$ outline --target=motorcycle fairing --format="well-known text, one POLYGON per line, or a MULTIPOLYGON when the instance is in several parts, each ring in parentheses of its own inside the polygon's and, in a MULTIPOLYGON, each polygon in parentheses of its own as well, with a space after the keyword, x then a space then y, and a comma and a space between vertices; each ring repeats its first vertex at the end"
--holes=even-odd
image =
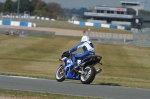
POLYGON ((81 78, 77 75, 75 76, 72 75, 71 71, 68 71, 67 75, 67 79, 71 79, 78 80, 81 78))

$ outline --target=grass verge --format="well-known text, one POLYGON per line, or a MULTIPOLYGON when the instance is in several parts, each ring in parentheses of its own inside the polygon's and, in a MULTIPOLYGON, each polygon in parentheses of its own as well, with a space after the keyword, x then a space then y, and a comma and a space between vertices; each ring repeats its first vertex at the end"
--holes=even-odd
MULTIPOLYGON (((53 36, 47 37, 39 37, 33 36, 21 37, 4 35, 0 35, 0 73, 5 74, 14 75, 18 75, 32 77, 46 78, 55 79, 55 73, 60 64, 58 60, 63 52, 70 49, 71 48, 79 43, 80 39, 81 38, 71 37, 57 37, 53 36)), ((102 68, 103 69, 102 73, 98 74, 94 80, 93 83, 99 84, 101 85, 118 86, 124 86, 142 88, 150 88, 150 60, 149 62, 150 56, 150 48, 148 47, 141 47, 122 45, 105 44, 99 43, 94 43, 95 47, 95 50, 97 55, 101 55, 103 57, 102 61, 103 65, 102 66, 98 64, 94 67, 98 68, 102 68)), ((77 51, 81 53, 81 50, 77 51)))
POLYGON ((85 97, 78 96, 64 95, 54 94, 44 93, 34 92, 22 91, 12 90, 0 89, 0 97, 6 99, 6 98, 9 99, 17 99, 15 98, 20 99, 101 99, 99 98, 85 97))

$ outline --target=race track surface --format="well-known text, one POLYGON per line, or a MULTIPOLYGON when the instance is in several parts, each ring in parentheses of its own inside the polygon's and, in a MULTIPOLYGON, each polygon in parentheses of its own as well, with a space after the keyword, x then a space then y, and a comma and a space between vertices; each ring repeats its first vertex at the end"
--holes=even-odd
POLYGON ((114 86, 96 85, 95 84, 85 85, 80 83, 62 82, 58 82, 54 80, 38 79, 34 78, 18 77, 14 76, 10 76, 0 75, 0 88, 5 89, 19 90, 26 91, 37 92, 48 93, 61 94, 77 96, 84 96, 101 98, 110 99, 150 99, 150 90, 148 89, 143 89, 124 87, 114 86))
POLYGON ((4 31, 5 29, 5 32, 8 28, 9 30, 13 29, 11 30, 15 29, 24 30, 28 30, 43 31, 48 31, 55 32, 55 35, 59 35, 62 36, 60 35, 65 36, 69 36, 82 37, 83 35, 83 31, 77 30, 62 29, 51 28, 47 28, 35 27, 26 27, 12 26, 7 26, 1 25, 0 27, 0 31, 3 30, 4 31))

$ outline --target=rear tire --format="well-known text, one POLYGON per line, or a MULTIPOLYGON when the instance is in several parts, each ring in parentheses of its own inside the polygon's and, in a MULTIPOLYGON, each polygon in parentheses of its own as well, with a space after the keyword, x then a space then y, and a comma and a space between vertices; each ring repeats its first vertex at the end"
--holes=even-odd
POLYGON ((61 66, 57 69, 56 76, 56 80, 59 82, 61 82, 65 80, 65 76, 64 72, 65 74, 63 66, 61 66))
POLYGON ((81 74, 80 79, 83 84, 89 84, 94 80, 96 73, 96 71, 94 67, 92 66, 86 66, 84 70, 85 74, 81 74))

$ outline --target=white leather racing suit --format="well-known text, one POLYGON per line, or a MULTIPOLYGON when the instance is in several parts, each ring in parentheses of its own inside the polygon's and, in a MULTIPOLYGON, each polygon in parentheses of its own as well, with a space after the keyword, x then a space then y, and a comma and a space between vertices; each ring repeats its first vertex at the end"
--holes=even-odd
POLYGON ((68 52, 72 53, 80 48, 84 49, 83 50, 83 53, 73 54, 72 57, 73 64, 76 65, 77 63, 76 64, 76 59, 78 59, 82 58, 86 56, 93 55, 95 55, 94 47, 92 43, 90 42, 92 41, 83 41, 85 42, 81 42, 76 46, 74 47, 68 52))

